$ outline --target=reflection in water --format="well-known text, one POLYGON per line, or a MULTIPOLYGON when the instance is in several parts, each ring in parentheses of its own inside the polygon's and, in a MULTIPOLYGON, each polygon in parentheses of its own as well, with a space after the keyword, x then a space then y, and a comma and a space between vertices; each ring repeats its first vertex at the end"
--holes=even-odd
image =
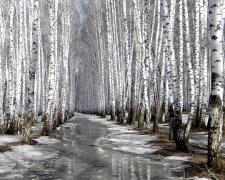
MULTIPOLYGON (((52 136, 62 141, 49 144, 40 144, 34 145, 43 151, 47 151, 49 153, 53 152, 58 152, 58 157, 37 162, 32 162, 32 160, 28 163, 33 163, 34 167, 24 174, 22 179, 64 179, 68 180, 73 179, 84 180, 88 179, 119 180, 134 180, 138 179, 142 180, 159 179, 167 179, 172 176, 170 168, 159 163, 160 157, 156 158, 156 156, 152 157, 149 155, 137 155, 113 150, 113 145, 109 145, 108 148, 102 148, 95 145, 97 139, 106 135, 109 133, 104 126, 87 120, 78 118, 72 120, 65 126, 60 131, 56 131, 52 136)), ((22 167, 16 167, 16 172, 18 173, 22 167)))
POLYGON ((147 170, 146 173, 147 171, 147 180, 150 180, 151 178, 150 173, 151 175, 151 172, 150 165, 148 165, 146 166, 147 170))
POLYGON ((137 179, 144 180, 150 180, 151 178, 151 173, 149 161, 139 157, 134 157, 131 155, 123 155, 119 152, 113 152, 112 154, 112 158, 111 162, 112 162, 111 168, 112 166, 111 172, 112 170, 112 176, 117 177, 118 180, 122 180, 127 179, 133 180, 137 179))
POLYGON ((139 179, 142 180, 143 180, 143 170, 142 165, 138 160, 138 167, 139 179))

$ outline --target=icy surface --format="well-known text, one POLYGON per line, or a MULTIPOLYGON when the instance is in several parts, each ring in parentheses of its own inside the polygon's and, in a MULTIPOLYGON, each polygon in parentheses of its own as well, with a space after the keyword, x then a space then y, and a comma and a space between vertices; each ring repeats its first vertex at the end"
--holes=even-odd
MULTIPOLYGON (((38 143, 34 146, 24 145, 14 146, 10 152, 0 153, 0 179, 76 179, 127 179, 131 180, 142 179, 184 179, 184 167, 183 162, 188 160, 188 157, 179 157, 175 156, 169 157, 164 157, 151 154, 160 148, 146 145, 148 141, 156 139, 154 136, 142 135, 136 131, 133 126, 122 126, 118 125, 114 122, 107 121, 106 119, 91 115, 75 114, 75 118, 71 119, 61 126, 49 137, 44 136, 37 139, 38 143), (179 174, 179 177, 173 173, 179 174)), ((10 142, 21 140, 20 136, 15 138, 7 137, 10 142)), ((41 123, 39 123, 37 128, 33 128, 33 132, 40 132, 41 123)), ((2 138, 2 143, 6 143, 6 138, 2 138)), ((190 178, 194 180, 199 178, 190 178)), ((168 127, 164 126, 165 130, 168 127)))
POLYGON ((6 145, 8 143, 17 142, 21 140, 22 140, 22 136, 20 135, 15 136, 11 135, 0 135, 0 145, 6 145))
POLYGON ((31 168, 35 167, 36 163, 35 162, 43 160, 57 156, 56 152, 52 152, 50 153, 47 151, 45 151, 41 148, 35 146, 25 145, 18 145, 20 146, 15 146, 11 147, 13 151, 9 151, 4 153, 0 153, 0 174, 11 173, 9 172, 14 172, 14 174, 13 175, 9 175, 6 177, 13 178, 19 176, 21 176, 21 174, 17 174, 17 172, 22 173, 26 172, 27 171, 31 168), (16 168, 21 167, 19 170, 16 168))
POLYGON ((114 122, 107 121, 105 118, 100 118, 96 116, 88 116, 88 119, 95 122, 98 122, 107 126, 107 127, 110 132, 107 136, 101 137, 97 139, 96 144, 101 146, 105 148, 109 148, 111 145, 113 149, 125 152, 133 153, 138 154, 151 153, 156 151, 160 149, 161 148, 153 146, 147 145, 146 145, 149 141, 154 140, 157 138, 153 136, 143 135, 139 135, 137 131, 133 130, 134 127, 126 126, 122 126, 118 125, 114 122))
POLYGON ((46 144, 59 143, 60 141, 60 140, 53 138, 48 137, 50 136, 43 136, 37 139, 35 139, 38 143, 42 144, 46 144))

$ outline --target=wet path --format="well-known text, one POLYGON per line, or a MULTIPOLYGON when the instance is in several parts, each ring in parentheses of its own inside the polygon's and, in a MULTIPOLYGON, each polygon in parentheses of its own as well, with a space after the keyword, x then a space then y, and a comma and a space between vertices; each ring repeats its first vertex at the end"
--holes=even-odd
MULTIPOLYGON (((73 118, 64 125, 60 130, 56 130, 53 134, 52 137, 58 140, 54 143, 40 143, 35 145, 37 148, 50 154, 58 154, 47 159, 33 162, 35 165, 23 174, 23 179, 64 179, 68 180, 73 179, 82 180, 101 179, 108 180, 119 179, 123 180, 138 179, 142 180, 149 179, 175 179, 170 167, 168 164, 159 163, 161 158, 158 156, 154 156, 149 154, 139 155, 117 151, 112 149, 109 144, 107 149, 103 149, 96 145, 96 140, 101 137, 105 136, 110 133, 105 126, 88 120, 83 118, 73 118)), ((17 167, 17 174, 20 167, 17 167)), ((183 174, 179 175, 183 177, 183 174)))

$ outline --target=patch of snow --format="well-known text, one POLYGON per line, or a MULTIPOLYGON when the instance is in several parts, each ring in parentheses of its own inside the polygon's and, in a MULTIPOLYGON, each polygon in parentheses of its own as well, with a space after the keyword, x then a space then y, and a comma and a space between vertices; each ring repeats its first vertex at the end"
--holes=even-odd
POLYGON ((107 121, 107 119, 105 118, 99 118, 98 116, 94 115, 88 115, 77 113, 75 113, 75 116, 85 118, 91 121, 99 123, 105 125, 110 132, 107 136, 103 137, 97 139, 95 145, 104 149, 104 148, 116 150, 131 153, 139 154, 152 153, 160 149, 159 147, 149 145, 145 145, 150 141, 158 138, 154 136, 144 135, 140 135, 138 131, 134 130, 134 126, 123 126, 116 124, 116 122, 111 121, 107 121))
POLYGON ((35 139, 38 143, 43 144, 50 144, 59 143, 60 141, 60 140, 53 138, 48 137, 50 136, 41 136, 40 138, 36 139, 35 139))
POLYGON ((8 179, 23 179, 23 175, 21 174, 12 174, 4 176, 4 178, 5 180, 8 179))
POLYGON ((68 122, 64 123, 66 124, 61 125, 61 127, 68 128, 73 128, 77 126, 77 124, 68 122))
POLYGON ((61 130, 62 128, 61 127, 57 127, 56 130, 61 130))
POLYGON ((185 162, 189 160, 190 158, 190 157, 174 156, 170 156, 166 157, 162 157, 162 159, 157 163, 162 164, 166 166, 169 166, 173 172, 184 172, 185 167, 188 167, 188 165, 182 164, 185 162))
POLYGON ((166 157, 162 160, 165 161, 169 161, 174 160, 184 162, 189 160, 191 158, 189 157, 175 156, 169 156, 167 157, 166 157))
MULTIPOLYGON (((104 154, 104 148, 109 149, 138 154, 143 154, 148 153, 150 154, 160 149, 160 147, 153 146, 145 144, 148 142, 158 138, 157 137, 146 135, 141 135, 133 128, 136 126, 121 126, 116 124, 116 122, 108 121, 106 120, 110 118, 110 116, 106 118, 101 118, 95 115, 90 115, 78 113, 74 113, 76 117, 84 118, 94 122, 100 123, 106 126, 110 132, 107 136, 103 137, 97 139, 95 144, 100 154, 104 154)), ((191 157, 170 156, 168 157, 162 157, 155 163, 163 164, 170 167, 173 171, 178 172, 184 172, 184 168, 188 165, 183 164, 184 162, 189 160, 191 157)), ((196 133, 190 133, 190 142, 194 144, 198 144, 207 145, 208 132, 198 132, 196 133)), ((168 122, 164 124, 159 124, 159 131, 165 133, 169 133, 169 127, 168 122)), ((188 119, 188 114, 183 114, 183 123, 187 123, 188 119)), ((196 180, 206 180, 207 178, 193 177, 189 179, 196 180)), ((225 143, 224 138, 223 141, 222 146, 223 152, 224 156, 225 143)), ((207 126, 208 118, 208 114, 205 119, 205 123, 207 126)), ((173 177, 169 178, 167 179, 173 179, 173 177)), ((180 179, 176 177, 175 179, 180 179)), ((151 125, 152 128, 152 122, 151 125)), ((184 178, 179 178, 182 179, 184 178)))
POLYGON ((154 146, 149 147, 151 146, 146 147, 140 146, 135 146, 129 145, 131 146, 124 145, 120 145, 117 147, 113 147, 113 150, 117 150, 119 151, 131 153, 138 154, 153 153, 161 148, 154 146))
MULTIPOLYGON (((182 117, 182 123, 185 124, 186 124, 188 120, 189 114, 183 114, 182 117)), ((209 115, 206 115, 205 118, 205 125, 207 126, 208 121, 209 117, 209 115)))
POLYGON ((22 140, 22 135, 12 136, 14 135, 0 135, 0 145, 4 145, 8 143, 17 142, 22 140))
MULTIPOLYGON (((21 169, 25 172, 29 170, 29 168, 34 167, 35 165, 34 161, 38 161, 43 160, 50 158, 56 157, 57 156, 57 152, 52 151, 50 152, 43 150, 43 149, 36 146, 26 145, 18 145, 20 146, 15 146, 11 147, 12 149, 12 151, 3 153, 0 153, 0 174, 14 172, 16 171, 16 167, 24 167, 21 169)), ((17 177, 15 173, 14 175, 16 176, 15 178, 17 178, 17 177)), ((8 178, 12 178, 10 175, 8 178)), ((20 173, 21 175, 21 170, 20 173)))

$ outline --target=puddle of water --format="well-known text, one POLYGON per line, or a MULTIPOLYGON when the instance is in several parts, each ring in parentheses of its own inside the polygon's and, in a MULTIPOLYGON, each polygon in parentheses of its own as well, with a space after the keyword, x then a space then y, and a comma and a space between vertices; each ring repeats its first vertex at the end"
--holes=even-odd
MULTIPOLYGON (((96 146, 96 140, 101 137, 106 136, 109 132, 106 127, 100 124, 84 119, 75 118, 75 119, 70 120, 68 124, 53 133, 52 137, 60 140, 53 143, 40 143, 34 146, 44 152, 57 154, 57 156, 38 161, 30 159, 26 161, 33 165, 29 170, 17 165, 12 173, 3 175, 4 179, 64 179, 69 180, 75 179, 84 180, 88 179, 123 180, 131 180, 170 179, 176 179, 174 176, 173 170, 169 162, 162 162, 160 156, 155 156, 148 154, 140 155, 113 150, 113 146, 108 145, 107 148, 96 146)), ((185 176, 182 172, 179 176, 185 176)))

